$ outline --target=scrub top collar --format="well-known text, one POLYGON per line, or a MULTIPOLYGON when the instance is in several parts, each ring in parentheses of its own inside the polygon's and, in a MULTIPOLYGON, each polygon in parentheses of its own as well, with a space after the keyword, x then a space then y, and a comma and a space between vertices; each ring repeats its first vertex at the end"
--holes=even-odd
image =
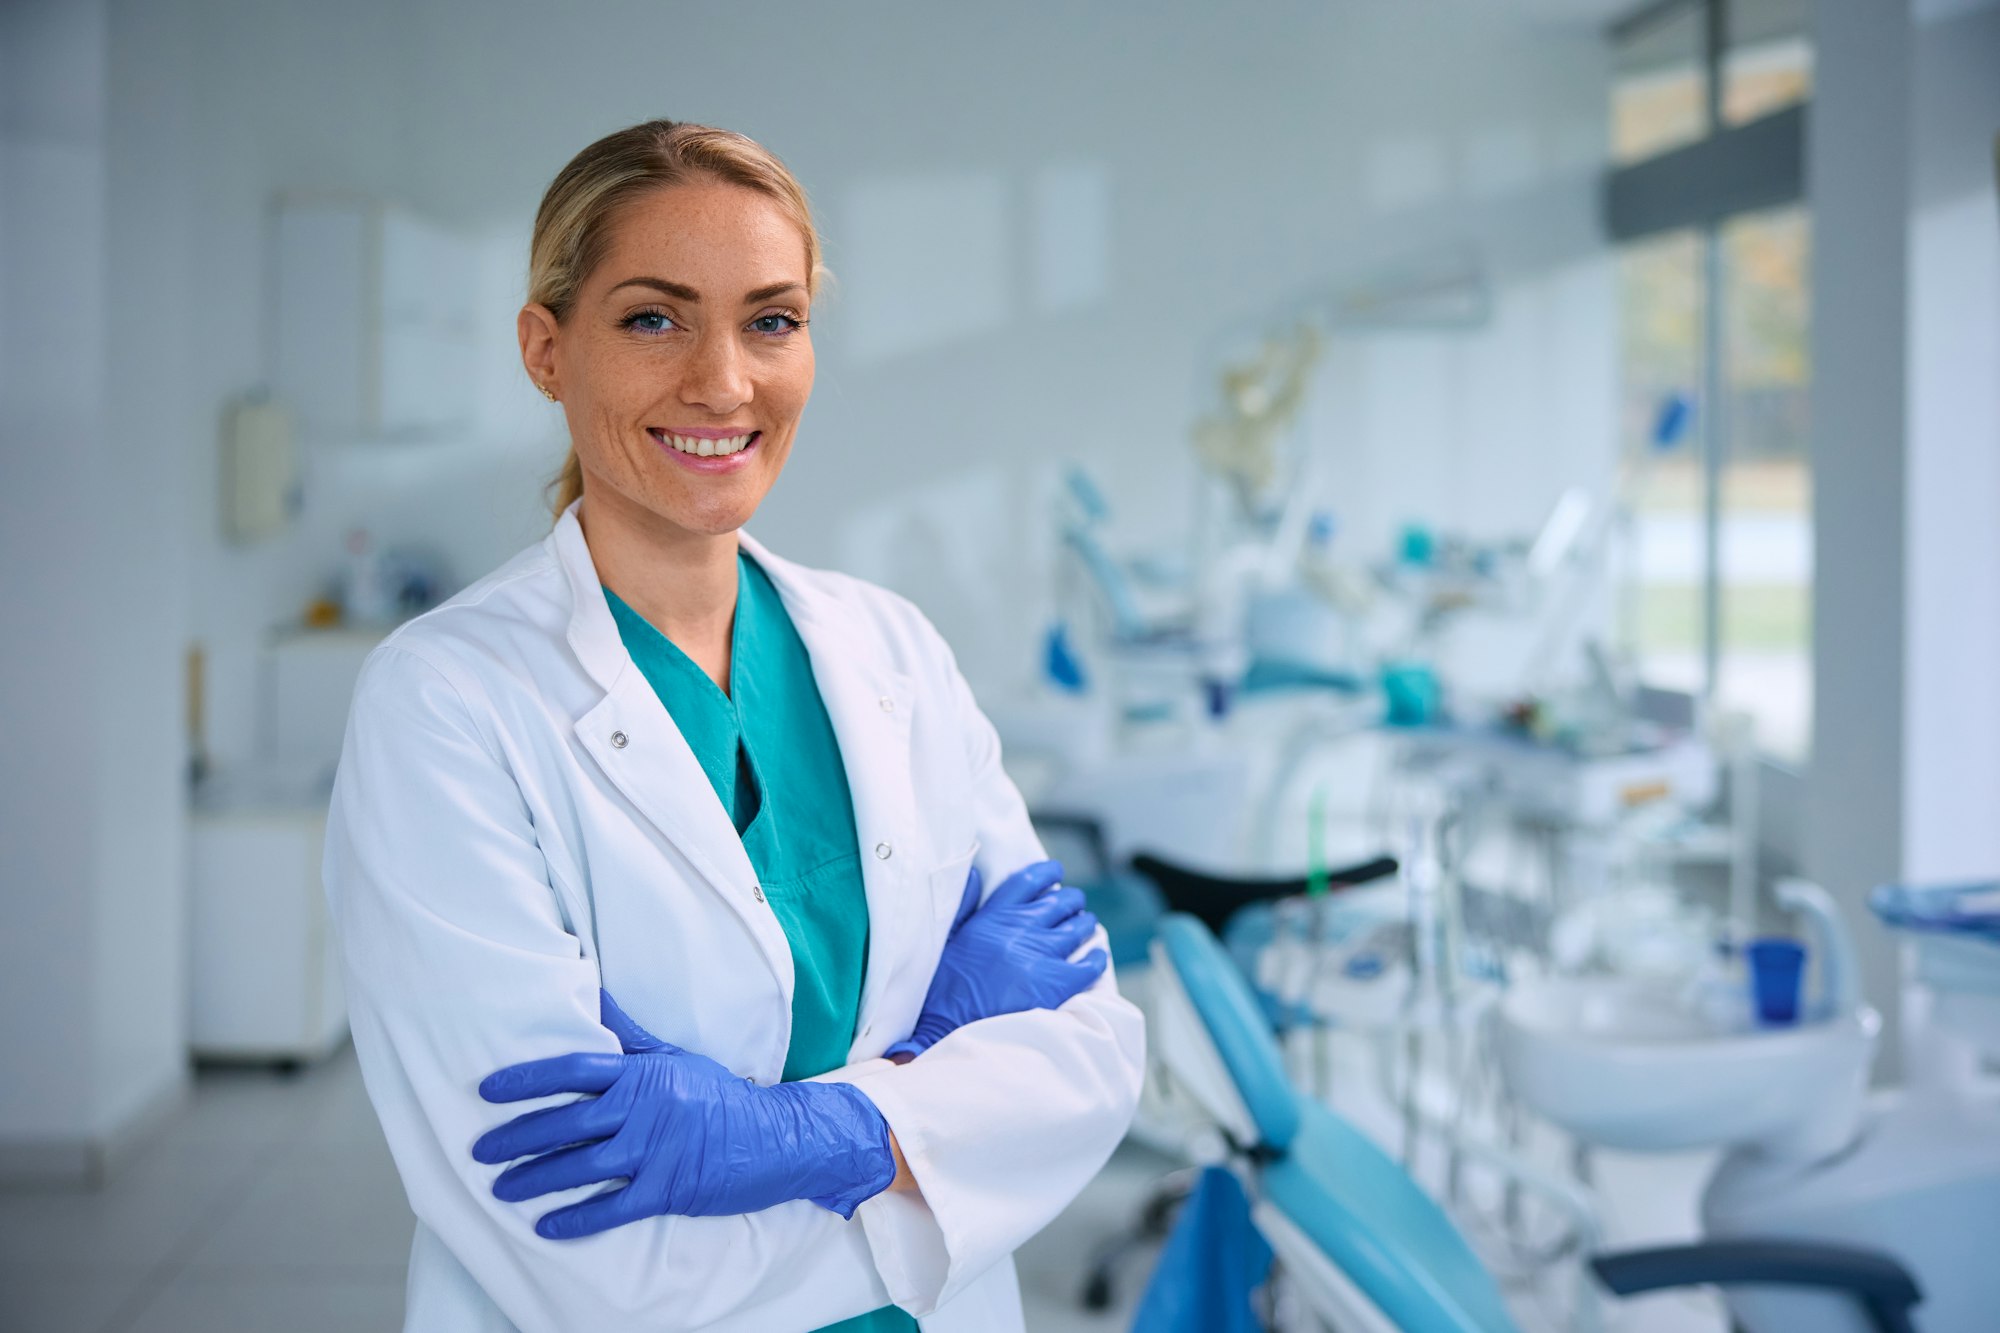
MULTIPOLYGON (((579 522, 580 498, 566 507, 544 545, 565 573, 572 597, 567 639, 584 668, 608 694, 616 691, 620 677, 635 669, 624 647, 579 522)), ((817 671, 824 636, 814 633, 827 621, 822 605, 825 595, 807 585, 792 562, 775 555, 746 531, 738 530, 739 547, 763 569, 777 591, 790 619, 812 651, 817 671)), ((900 693, 906 692, 910 681, 883 658, 879 646, 847 639, 841 646, 857 669, 873 674, 900 693)))

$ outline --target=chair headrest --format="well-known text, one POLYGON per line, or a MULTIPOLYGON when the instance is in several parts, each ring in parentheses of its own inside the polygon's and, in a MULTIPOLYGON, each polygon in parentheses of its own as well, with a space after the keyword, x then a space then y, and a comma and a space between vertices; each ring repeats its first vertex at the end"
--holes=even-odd
MULTIPOLYGON (((1190 913, 1219 934, 1236 911, 1248 905, 1304 895, 1315 889, 1314 881, 1310 876, 1250 877, 1214 875, 1143 851, 1132 856, 1131 869, 1155 883, 1173 910, 1190 913)), ((1352 888, 1397 874, 1400 863, 1387 856, 1324 871, 1324 883, 1333 889, 1352 888)))
POLYGON ((1158 936, 1168 960, 1236 1086, 1236 1091, 1255 1124, 1263 1147, 1282 1151, 1290 1145, 1298 1129, 1300 1111, 1272 1031, 1245 978, 1210 930, 1191 915, 1175 913, 1162 920, 1158 936))

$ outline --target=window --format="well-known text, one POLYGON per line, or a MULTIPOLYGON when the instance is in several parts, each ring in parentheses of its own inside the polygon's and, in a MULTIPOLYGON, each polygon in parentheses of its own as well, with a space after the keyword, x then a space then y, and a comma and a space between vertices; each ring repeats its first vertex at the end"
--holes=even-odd
POLYGON ((1630 244, 1619 255, 1618 274, 1621 315, 1621 431, 1629 481, 1621 636, 1642 677, 1650 684, 1698 693, 1706 689, 1704 625, 1706 480, 1699 442, 1689 429, 1694 396, 1702 377, 1703 280, 1702 236, 1684 229, 1630 244))
POLYGON ((1802 206, 1802 104, 1810 91, 1812 64, 1801 0, 1680 0, 1652 5, 1614 30, 1613 171, 1607 185, 1608 211, 1620 248, 1622 436, 1628 482, 1618 635, 1644 680, 1700 693, 1717 706, 1752 716, 1761 746, 1777 758, 1801 762, 1810 744, 1812 527, 1807 425, 1810 219, 1802 206))
POLYGON ((1721 120, 1726 125, 1740 125, 1805 101, 1810 94, 1813 64, 1811 46, 1806 33, 1806 0, 1733 0, 1727 9, 1727 32, 1721 64, 1721 120))
POLYGON ((1734 217, 1721 228, 1721 436, 1727 450, 1719 471, 1718 593, 1720 608, 1714 695, 1718 704, 1756 717, 1760 742, 1777 757, 1795 761, 1805 758, 1811 718, 1811 586, 1813 563, 1810 468, 1807 451, 1807 268, 1810 224, 1802 207, 1734 217))
POLYGON ((1708 77, 1706 9, 1691 3, 1644 14, 1632 22, 1615 45, 1611 124, 1613 161, 1631 163, 1694 142, 1707 134, 1708 77))

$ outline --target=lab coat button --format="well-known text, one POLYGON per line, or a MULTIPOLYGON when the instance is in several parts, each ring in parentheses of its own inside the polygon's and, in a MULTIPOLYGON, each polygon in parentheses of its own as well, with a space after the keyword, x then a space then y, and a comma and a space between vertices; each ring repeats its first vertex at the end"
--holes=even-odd
POLYGON ((880 708, 886 713, 892 713, 895 708, 895 704, 894 699, 888 696, 882 696, 879 701, 880 708))
POLYGON ((614 731, 610 736, 610 742, 615 749, 625 749, 628 743, 628 736, 622 731, 614 731))
POLYGON ((765 895, 760 884, 753 884, 752 889, 753 898, 760 903, 765 902, 765 895))
POLYGON ((878 859, 885 860, 889 859, 893 852, 891 845, 886 842, 877 843, 874 849, 876 855, 878 859))

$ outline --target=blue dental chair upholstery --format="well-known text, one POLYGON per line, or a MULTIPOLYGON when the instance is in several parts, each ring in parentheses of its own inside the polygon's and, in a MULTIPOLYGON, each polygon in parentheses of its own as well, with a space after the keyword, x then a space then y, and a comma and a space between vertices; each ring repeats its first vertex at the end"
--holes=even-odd
MULTIPOLYGON (((1089 907, 1107 930, 1113 962, 1127 988, 1142 994, 1159 925, 1171 911, 1186 912, 1230 934, 1232 949, 1241 947, 1245 966, 1273 935, 1277 900, 1305 895, 1311 883, 1306 876, 1243 878, 1212 875, 1142 852, 1122 864, 1112 856, 1104 822, 1092 814, 1038 808, 1030 817, 1049 855, 1064 864, 1066 881, 1084 889, 1089 907)), ((1192 1172, 1177 1171, 1167 1176, 1143 1205, 1134 1226, 1106 1240, 1091 1263, 1081 1302, 1087 1309, 1104 1310, 1113 1303, 1116 1272, 1123 1260, 1149 1240, 1163 1237, 1195 1180, 1192 1172)), ((1382 857, 1326 872, 1328 888, 1336 891, 1392 876, 1399 868, 1394 858, 1382 857)), ((1276 996, 1264 999, 1272 1021, 1300 1016, 1284 1014, 1276 996)))
MULTIPOLYGON (((1252 1193, 1278 1224, 1309 1242, 1314 1253, 1338 1271, 1343 1296, 1350 1287, 1371 1309, 1344 1312, 1373 1326, 1411 1333, 1516 1333, 1498 1286, 1443 1209, 1389 1156, 1337 1115, 1292 1088, 1261 1006, 1219 942, 1199 920, 1176 913, 1161 921, 1155 949, 1176 997, 1183 996, 1213 1050, 1181 1053, 1191 1079, 1200 1080, 1209 1065, 1218 1063, 1236 1105, 1218 1117, 1252 1193)), ((1591 1266, 1610 1291, 1621 1295, 1678 1286, 1733 1283, 1806 1285, 1843 1291, 1855 1297, 1879 1333, 1913 1333, 1910 1310, 1921 1298, 1913 1279, 1894 1260, 1875 1252, 1815 1244, 1723 1240, 1596 1257, 1591 1266)), ((1286 1247, 1273 1235, 1283 1266, 1286 1247)), ((1170 1070, 1183 1062, 1166 1055, 1170 1070)))
POLYGON ((1214 936, 1193 917, 1174 914, 1159 927, 1160 947, 1206 1028, 1258 1133, 1258 1143, 1232 1145, 1255 1164, 1256 1191, 1324 1252, 1397 1328, 1472 1333, 1514 1333, 1515 1327, 1495 1283, 1442 1209, 1387 1155, 1333 1113, 1293 1089, 1261 1006, 1214 936))

